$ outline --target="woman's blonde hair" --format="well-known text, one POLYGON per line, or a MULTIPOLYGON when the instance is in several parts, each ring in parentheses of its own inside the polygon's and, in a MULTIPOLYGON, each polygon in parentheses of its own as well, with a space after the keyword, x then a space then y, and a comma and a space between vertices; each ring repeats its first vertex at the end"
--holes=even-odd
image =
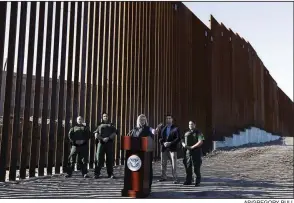
POLYGON ((147 126, 148 126, 148 122, 147 117, 143 114, 142 114, 137 117, 137 121, 136 125, 138 129, 140 126, 140 119, 143 117, 145 117, 145 121, 146 119, 145 124, 147 126))

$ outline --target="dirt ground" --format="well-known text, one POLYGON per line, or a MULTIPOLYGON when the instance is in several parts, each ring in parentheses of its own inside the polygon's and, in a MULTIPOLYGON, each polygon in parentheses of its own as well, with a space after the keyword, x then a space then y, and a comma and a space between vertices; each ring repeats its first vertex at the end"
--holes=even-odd
MULTIPOLYGON (((149 198, 293 198, 293 145, 275 144, 276 145, 250 147, 226 150, 214 151, 203 158, 202 172, 203 178, 201 187, 187 186, 182 185, 185 175, 185 171, 181 160, 178 160, 178 173, 180 184, 173 184, 171 179, 166 182, 157 182, 160 176, 160 163, 154 163, 154 179, 152 187, 152 192, 149 198)), ((102 178, 97 180, 92 178, 84 179, 81 177, 80 172, 75 172, 75 174, 71 179, 67 179, 62 175, 56 175, 13 182, 0 183, 0 198, 121 198, 121 190, 123 187, 123 166, 117 166, 115 169, 116 180, 110 180, 106 178, 102 178)), ((171 171, 170 164, 168 164, 168 174, 171 178, 171 171)), ((93 178, 93 170, 88 174, 93 178)), ((102 174, 106 174, 104 168, 102 174)))

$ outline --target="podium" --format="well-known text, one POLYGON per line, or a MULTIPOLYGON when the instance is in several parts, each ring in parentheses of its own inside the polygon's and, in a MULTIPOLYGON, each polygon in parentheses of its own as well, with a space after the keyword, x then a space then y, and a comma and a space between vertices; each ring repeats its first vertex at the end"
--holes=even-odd
POLYGON ((152 168, 152 164, 153 140, 151 137, 137 137, 123 136, 121 141, 122 145, 122 150, 126 150, 125 162, 124 167, 125 165, 124 176, 124 187, 122 191, 122 196, 125 197, 143 198, 148 196, 151 192, 150 183, 150 173, 152 168))

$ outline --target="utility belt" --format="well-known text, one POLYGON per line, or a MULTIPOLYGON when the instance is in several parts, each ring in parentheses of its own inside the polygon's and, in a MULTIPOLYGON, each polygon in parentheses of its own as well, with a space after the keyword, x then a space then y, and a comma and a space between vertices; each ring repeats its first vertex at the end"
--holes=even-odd
POLYGON ((108 142, 104 142, 103 140, 99 140, 98 143, 103 144, 113 143, 113 140, 111 139, 109 139, 108 142))
POLYGON ((89 143, 85 142, 82 144, 80 144, 72 143, 72 146, 79 147, 85 146, 89 143))
POLYGON ((202 149, 200 148, 195 148, 193 149, 184 149, 185 152, 192 154, 193 153, 194 154, 199 153, 201 156, 202 152, 202 149))

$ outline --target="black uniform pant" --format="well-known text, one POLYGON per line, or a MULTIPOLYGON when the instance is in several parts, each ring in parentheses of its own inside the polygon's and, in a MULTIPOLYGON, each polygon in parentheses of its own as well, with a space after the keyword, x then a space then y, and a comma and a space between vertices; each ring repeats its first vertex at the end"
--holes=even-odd
POLYGON ((81 171, 83 175, 87 174, 88 172, 87 168, 88 158, 89 149, 88 151, 88 145, 86 144, 87 145, 77 146, 73 146, 71 147, 71 151, 68 159, 68 161, 69 159, 67 172, 70 176, 74 170, 74 167, 77 160, 77 155, 78 155, 82 162, 80 168, 81 171))
POLYGON ((77 170, 81 170, 82 162, 82 157, 77 154, 77 170))
POLYGON ((105 154, 106 156, 106 162, 107 172, 109 176, 113 175, 113 157, 114 153, 113 146, 113 142, 101 143, 99 142, 97 146, 96 158, 95 171, 94 171, 96 176, 99 176, 101 171, 101 169, 104 165, 105 159, 105 154))
POLYGON ((196 177, 195 180, 196 183, 200 183, 201 179, 201 172, 200 170, 202 163, 201 153, 200 153, 196 151, 192 151, 188 150, 184 152, 184 156, 183 163, 185 167, 186 171, 186 182, 191 183, 192 181, 192 165, 194 168, 194 172, 196 177))

